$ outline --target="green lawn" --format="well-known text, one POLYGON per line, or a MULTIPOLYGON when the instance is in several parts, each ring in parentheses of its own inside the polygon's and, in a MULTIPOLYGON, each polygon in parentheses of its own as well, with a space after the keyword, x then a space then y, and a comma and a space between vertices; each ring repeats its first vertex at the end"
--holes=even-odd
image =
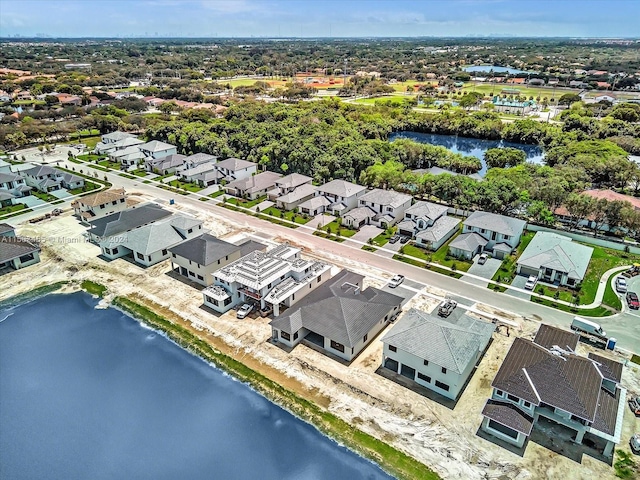
POLYGON ((313 233, 314 236, 316 236, 334 241, 341 243, 345 241, 345 239, 341 237, 339 237, 334 234, 329 234, 323 231, 318 230, 313 233))
POLYGON ((69 193, 73 195, 79 194, 85 192, 90 192, 94 190, 99 189, 101 186, 95 183, 89 182, 91 181, 86 181, 84 187, 75 189, 69 190, 69 193))
POLYGON ((44 193, 34 190, 33 189, 32 194, 32 195, 46 202, 52 202, 58 200, 58 198, 48 193, 44 193))
POLYGON ((99 163, 97 164, 110 169, 120 170, 121 164, 118 162, 113 162, 107 159, 105 159, 98 162, 99 163))
MULTIPOLYGON (((99 161, 105 159, 106 157, 105 155, 85 154, 81 155, 77 155, 77 159, 93 163, 97 160, 99 161)), ((119 169, 119 165, 118 163, 118 167, 119 169)))
POLYGON ((279 209, 275 207, 270 207, 261 212, 271 217, 280 218, 299 224, 304 225, 312 218, 307 216, 306 218, 299 214, 294 214, 293 211, 284 211, 279 209))
POLYGON ((218 191, 208 195, 208 197, 213 198, 215 198, 224 194, 224 190, 218 190, 218 191))
POLYGON ((378 249, 369 245, 363 245, 361 248, 361 249, 366 251, 373 252, 377 251, 378 249))
POLYGON ((27 208, 28 207, 24 204, 20 203, 18 204, 12 205, 0 208, 0 216, 11 213, 18 212, 27 208))
MULTIPOLYGON (((186 190, 190 192, 197 192, 203 189, 204 188, 196 184, 178 181, 179 180, 175 180, 170 182, 169 181, 169 185, 179 189, 186 190)), ((136 171, 133 173, 137 175, 136 171)))
POLYGON ((351 237, 357 233, 357 230, 351 229, 345 226, 340 226, 338 218, 329 223, 323 226, 322 229, 328 232, 334 233, 338 233, 338 229, 340 231, 339 235, 345 237, 351 237))
POLYGON ((525 231, 517 248, 516 253, 509 256, 504 259, 501 265, 492 278, 493 281, 505 283, 510 283, 515 278, 517 269, 516 260, 517 260, 533 238, 536 232, 531 232, 525 231))
POLYGON ((134 175, 140 177, 145 177, 150 173, 144 170, 138 169, 137 170, 130 172, 134 175))
MULTIPOLYGON (((475 91, 482 93, 487 96, 496 95, 500 94, 503 89, 510 89, 519 90, 520 95, 528 97, 533 96, 535 100, 536 97, 552 99, 555 90, 551 87, 533 87, 526 85, 520 85, 499 83, 495 84, 485 83, 481 83, 467 82, 462 88, 463 93, 475 91)), ((579 93, 581 90, 573 89, 567 89, 563 88, 562 90, 556 90, 555 95, 556 101, 562 94, 569 93, 579 93)))
MULTIPOLYGON (((253 200, 248 200, 240 198, 234 197, 227 197, 227 200, 223 203, 227 203, 231 205, 238 206, 246 208, 251 208, 259 204, 265 200, 267 196, 263 196, 253 200)), ((211 195, 221 195, 217 192, 211 195)))
POLYGON ((358 99, 352 102, 353 103, 361 104, 380 105, 389 105, 393 106, 398 105, 404 105, 405 102, 415 99, 415 95, 390 95, 388 96, 384 96, 368 98, 358 99))
MULTIPOLYGON (((407 255, 421 259, 427 262, 433 262, 453 269, 459 271, 467 271, 473 263, 465 260, 457 259, 453 257, 449 257, 447 253, 448 248, 447 244, 443 245, 440 249, 433 253, 411 244, 407 244, 402 247, 401 254, 407 255)), ((421 262, 418 266, 425 266, 421 262)))
POLYGON ((372 245, 378 246, 381 247, 388 243, 390 237, 396 233, 397 227, 393 227, 387 229, 382 233, 372 239, 372 245))

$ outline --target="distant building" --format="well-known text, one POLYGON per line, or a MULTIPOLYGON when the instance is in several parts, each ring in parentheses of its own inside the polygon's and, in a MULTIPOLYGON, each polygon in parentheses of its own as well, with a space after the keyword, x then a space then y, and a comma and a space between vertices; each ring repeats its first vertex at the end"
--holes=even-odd
POLYGON ((487 212, 475 211, 463 223, 462 233, 449 244, 449 251, 452 256, 460 258, 472 259, 475 255, 485 251, 492 252, 494 257, 501 259, 510 254, 519 243, 527 222, 511 217, 487 212))
POLYGON ((74 214, 83 222, 87 222, 104 217, 123 210, 131 206, 127 201, 125 190, 123 188, 119 189, 112 189, 95 193, 90 195, 85 196, 76 200, 71 204, 74 209, 74 214))
POLYGON ((492 102, 495 108, 495 110, 500 112, 518 115, 524 115, 536 108, 536 103, 532 100, 521 101, 511 100, 505 99, 495 95, 492 102))
POLYGON ((346 226, 357 229, 366 224, 373 224, 381 228, 387 228, 393 226, 403 217, 406 210, 412 204, 412 196, 391 190, 373 189, 365 193, 358 198, 358 208, 351 210, 343 216, 346 226))

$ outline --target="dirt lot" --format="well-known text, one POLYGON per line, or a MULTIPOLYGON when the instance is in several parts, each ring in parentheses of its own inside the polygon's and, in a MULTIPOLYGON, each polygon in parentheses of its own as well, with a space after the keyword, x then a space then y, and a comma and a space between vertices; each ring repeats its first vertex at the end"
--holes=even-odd
MULTIPOLYGON (((351 366, 345 366, 303 345, 288 353, 268 341, 271 335, 269 319, 251 318, 239 321, 232 312, 218 317, 203 309, 200 289, 168 275, 170 267, 168 262, 144 269, 123 259, 107 262, 98 258, 99 248, 83 241, 84 228, 68 213, 59 218, 18 228, 21 235, 50 238, 43 243, 42 262, 35 266, 0 277, 0 300, 43 285, 62 280, 80 281, 89 279, 107 286, 109 290, 104 305, 115 295, 129 295, 159 310, 168 317, 201 332, 209 332, 208 339, 223 352, 230 354, 296 392, 314 400, 365 431, 395 445, 431 467, 444 478, 469 479, 493 478, 514 479, 563 478, 572 479, 615 478, 611 465, 586 455, 580 459, 581 464, 530 441, 522 457, 476 435, 481 421, 480 411, 491 392, 490 384, 515 334, 532 338, 538 323, 520 318, 511 319, 519 325, 507 336, 505 328, 500 328, 465 391, 453 409, 422 396, 375 373, 381 362, 382 342, 374 341, 351 366)), ((336 258, 325 259, 370 276, 366 284, 380 286, 389 275, 357 262, 336 258)), ((248 233, 240 227, 228 225, 220 218, 210 215, 204 218, 206 227, 214 234, 229 238, 248 233)), ((623 383, 631 391, 640 394, 639 367, 624 368, 623 383)), ((621 448, 628 450, 628 440, 634 429, 640 430, 637 421, 627 407, 621 448)), ((417 295, 408 306, 432 310, 438 301, 417 295)))

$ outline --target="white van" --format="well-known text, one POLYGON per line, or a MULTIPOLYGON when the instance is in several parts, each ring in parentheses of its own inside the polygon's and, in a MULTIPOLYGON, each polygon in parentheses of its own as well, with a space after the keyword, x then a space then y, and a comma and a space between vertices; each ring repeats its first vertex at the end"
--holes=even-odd
POLYGON ((570 328, 575 331, 581 332, 605 339, 607 338, 606 333, 599 324, 576 316, 573 320, 570 328))

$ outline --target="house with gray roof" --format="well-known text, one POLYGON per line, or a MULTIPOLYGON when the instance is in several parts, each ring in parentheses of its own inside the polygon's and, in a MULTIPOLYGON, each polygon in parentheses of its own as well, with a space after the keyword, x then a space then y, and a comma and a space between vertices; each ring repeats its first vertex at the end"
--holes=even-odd
MULTIPOLYGON (((336 179, 318 187, 317 188, 318 195, 325 197, 329 203, 325 210, 332 215, 339 216, 343 215, 352 209, 358 207, 358 199, 367 191, 366 187, 340 179, 336 179)), ((302 210, 302 205, 300 206, 302 213, 309 213, 302 210)))
POLYGON ((4 189, 0 189, 0 207, 6 207, 12 205, 13 205, 14 199, 16 198, 15 195, 4 189))
POLYGON ((158 159, 148 157, 145 161, 145 169, 148 171, 163 175, 176 172, 184 163, 186 156, 181 154, 171 154, 158 159))
MULTIPOLYGON (((101 138, 101 142, 97 143, 94 152, 100 154, 110 153, 119 149, 123 148, 124 140, 129 139, 138 140, 136 136, 126 132, 116 131, 107 134, 103 134, 101 138)), ((139 140, 138 142, 132 145, 141 144, 145 142, 139 140)))
POLYGON ((245 160, 232 157, 216 163, 215 167, 220 176, 220 180, 224 180, 227 182, 232 182, 232 181, 250 177, 257 172, 257 164, 246 160, 245 160))
POLYGON ((449 244, 449 251, 452 256, 471 260, 475 255, 486 251, 491 252, 494 257, 502 259, 511 254, 519 243, 526 225, 525 221, 512 217, 481 211, 475 211, 463 223, 462 233, 449 244))
POLYGON ((182 181, 197 183, 204 187, 218 183, 218 180, 223 178, 216 168, 215 166, 215 162, 204 162, 194 166, 176 172, 176 173, 182 181))
POLYGON ((298 173, 293 173, 280 178, 275 183, 275 188, 269 194, 269 199, 273 200, 282 195, 292 192, 301 186, 306 184, 311 185, 312 181, 312 178, 298 173))
POLYGON ((157 140, 154 140, 143 144, 138 145, 138 149, 142 152, 146 159, 159 159, 173 154, 177 154, 177 147, 173 145, 157 140))
POLYGON ((22 173, 25 177, 26 184, 41 192, 46 193, 52 191, 58 190, 62 188, 61 176, 61 172, 51 167, 44 165, 40 165, 23 171, 22 173))
POLYGON ((277 208, 283 209, 289 211, 297 207, 302 203, 314 197, 317 192, 317 187, 308 182, 282 195, 278 196, 275 200, 277 208))
POLYGON ((578 342, 578 335, 543 323, 533 341, 519 337, 515 338, 492 383, 492 395, 482 411, 482 430, 521 449, 542 417, 575 432, 573 442, 580 445, 586 437, 595 445, 606 445, 602 451, 605 457, 612 457, 614 448, 621 438, 626 396, 626 390, 620 384, 623 367, 619 362, 602 355, 590 354, 587 358, 574 352, 578 342))
POLYGON ((381 340, 384 344, 382 366, 448 398, 453 400, 457 399, 470 376, 487 348, 495 328, 494 324, 464 314, 455 322, 415 309, 410 309, 381 340))
POLYGON ((460 220, 452 217, 447 216, 448 206, 422 201, 420 201, 406 209, 404 218, 398 225, 398 233, 416 239, 416 245, 435 251, 439 248, 447 241, 458 231, 460 220))
POLYGON ((27 184, 24 176, 8 171, 5 172, 0 172, 0 192, 5 192, 9 193, 14 197, 21 197, 30 195, 32 187, 27 184))
POLYGON ((320 196, 315 196, 299 204, 298 207, 300 213, 305 214, 311 216, 315 216, 324 213, 331 204, 330 200, 325 196, 319 195, 320 196))
MULTIPOLYGON (((358 208, 369 208, 370 214, 365 221, 360 220, 359 225, 353 215, 346 214, 344 217, 347 225, 351 228, 359 228, 365 224, 373 224, 381 228, 386 228, 395 225, 399 220, 403 218, 406 210, 411 206, 412 200, 412 196, 391 190, 373 189, 365 193, 358 198, 358 208)), ((360 212, 358 216, 363 216, 360 212)))
POLYGON ((554 233, 541 231, 536 234, 517 261, 517 273, 527 276, 534 275, 544 282, 564 286, 574 286, 583 281, 594 249, 588 246, 573 242, 571 238, 554 233))
POLYGON ((137 146, 130 146, 119 150, 115 150, 109 153, 110 160, 121 164, 121 169, 129 170, 137 168, 138 164, 144 161, 145 155, 141 152, 137 146))
POLYGON ((98 243, 104 256, 109 259, 113 259, 128 256, 137 263, 146 267, 154 265, 170 257, 169 248, 202 234, 202 221, 182 214, 174 214, 167 217, 139 227, 123 231, 117 234, 102 238, 98 243))
POLYGON ((212 285, 214 280, 213 273, 217 270, 256 250, 264 251, 266 246, 254 241, 246 240, 239 244, 230 243, 215 237, 207 233, 201 235, 169 248, 172 270, 189 279, 206 287, 212 285))
POLYGON ((2 222, 0 225, 0 271, 6 268, 17 270, 40 262, 40 246, 35 242, 16 236, 14 227, 2 222))
POLYGON ((363 289, 363 276, 347 270, 343 270, 307 295, 301 301, 271 322, 273 341, 292 348, 304 341, 330 354, 350 362, 360 354, 400 311, 403 298, 372 287, 363 289))
POLYGON ((142 203, 118 212, 110 214, 94 220, 89 220, 89 227, 87 234, 90 241, 97 244, 105 238, 120 235, 128 231, 154 222, 167 217, 171 215, 171 212, 154 203, 142 203))
POLYGON ((201 152, 199 153, 193 154, 186 157, 183 165, 184 169, 192 168, 202 164, 211 163, 217 163, 217 157, 206 153, 201 152))
POLYGON ((225 185, 224 189, 226 193, 232 195, 253 200, 266 195, 268 190, 270 190, 274 187, 277 180, 281 178, 281 175, 277 173, 269 171, 265 171, 249 177, 239 179, 231 182, 225 185))

